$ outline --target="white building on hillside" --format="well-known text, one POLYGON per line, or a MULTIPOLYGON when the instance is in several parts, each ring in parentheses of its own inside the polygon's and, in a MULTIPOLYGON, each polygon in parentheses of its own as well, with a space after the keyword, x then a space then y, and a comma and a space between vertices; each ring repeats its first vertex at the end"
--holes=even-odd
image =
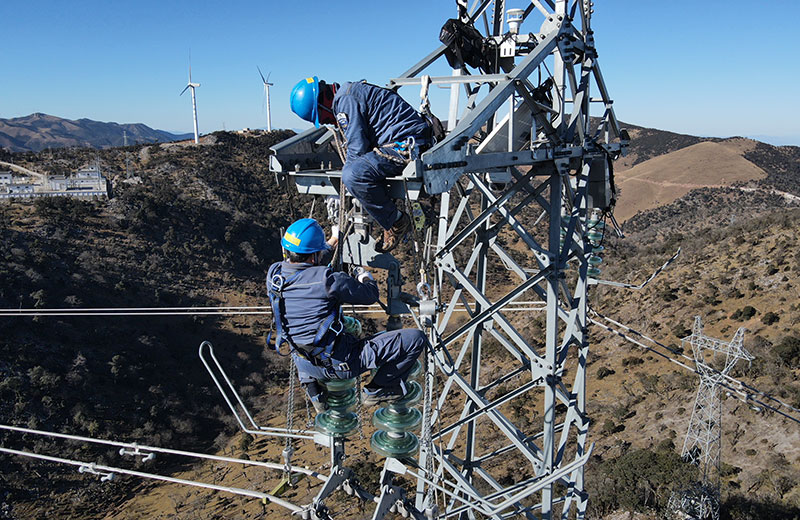
POLYGON ((108 181, 102 174, 97 165, 83 168, 68 176, 62 175, 42 175, 38 182, 32 182, 27 178, 18 177, 14 179, 10 172, 0 172, 0 200, 9 199, 51 197, 76 197, 81 198, 108 197, 109 191, 108 181))

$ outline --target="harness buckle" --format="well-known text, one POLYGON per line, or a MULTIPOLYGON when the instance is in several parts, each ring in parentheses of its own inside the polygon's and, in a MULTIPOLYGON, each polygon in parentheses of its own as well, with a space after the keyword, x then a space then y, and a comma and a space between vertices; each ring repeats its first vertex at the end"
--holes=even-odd
POLYGON ((337 319, 334 323, 332 323, 329 330, 333 332, 334 332, 335 336, 339 336, 344 330, 344 324, 342 320, 341 319, 337 319), (338 331, 335 329, 335 325, 338 323, 339 327, 338 331))
POLYGON ((340 362, 342 363, 338 363, 337 368, 340 371, 345 372, 349 372, 350 370, 349 364, 345 362, 340 362))
POLYGON ((279 292, 282 291, 285 281, 284 277, 280 274, 275 274, 270 280, 270 284, 273 289, 274 290, 279 292))

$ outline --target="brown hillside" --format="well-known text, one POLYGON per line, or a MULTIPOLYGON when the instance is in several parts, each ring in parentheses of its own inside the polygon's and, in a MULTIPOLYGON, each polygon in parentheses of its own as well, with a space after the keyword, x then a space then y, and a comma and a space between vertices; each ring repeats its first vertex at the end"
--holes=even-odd
POLYGON ((753 180, 765 179, 766 174, 763 170, 744 158, 743 154, 753 149, 756 142, 744 139, 735 139, 722 142, 702 142, 643 162, 627 170, 618 173, 616 179, 620 194, 619 201, 615 213, 618 220, 623 221, 628 219, 636 213, 671 203, 694 189, 706 187, 725 187, 753 180))
MULTIPOLYGON (((270 145, 288 136, 277 134, 252 139, 220 132, 204 146, 159 145, 95 151, 62 149, 44 153, 0 153, 0 159, 46 172, 71 171, 97 154, 114 183, 115 196, 109 201, 78 202, 64 199, 0 207, 0 307, 260 306, 265 302, 264 270, 279 255, 277 230, 295 214, 308 215, 312 199, 285 193, 263 169, 270 145), (125 181, 125 155, 132 157, 139 184, 125 181)), ((744 139, 708 140, 640 128, 632 146, 633 168, 618 167, 622 204, 640 204, 643 210, 625 222, 625 239, 606 237, 602 278, 640 283, 680 246, 684 253, 642 292, 601 285, 591 287, 591 307, 675 348, 698 314, 703 316, 708 334, 728 340, 738 327, 746 326, 745 346, 757 359, 736 369, 734 376, 800 408, 800 253, 797 247, 800 219, 797 201, 782 192, 799 193, 800 147, 772 147, 744 139), (729 185, 750 180, 746 190, 729 185)), ((87 319, 80 317, 0 320, 0 417, 1 423, 279 463, 284 443, 243 435, 197 357, 197 344, 208 338, 259 425, 284 427, 289 362, 264 347, 269 319, 251 316, 87 319)), ((590 498, 587 518, 654 520, 660 517, 681 466, 680 452, 699 383, 693 373, 591 326, 587 384, 589 436, 596 446, 586 472, 590 498)), ((67 467, 0 456, 0 518, 31 519, 288 519, 281 507, 223 493, 125 477, 105 483, 67 467)), ((763 518, 795 520, 800 517, 800 427, 726 397, 723 414, 723 519, 763 518)), ((0 433, 0 444, 216 484, 271 492, 282 478, 278 471, 165 456, 147 464, 120 457, 115 450, 0 433)), ((365 438, 352 440, 347 461, 367 490, 376 491, 382 459, 368 450, 370 410, 365 412, 365 438)), ((525 395, 502 405, 499 410, 529 433, 542 430, 541 404, 525 395)), ((497 341, 485 343, 484 383, 506 372, 510 356, 497 341)), ((373 509, 339 492, 330 502, 340 519, 370 519, 373 509)), ((514 313, 511 323, 535 345, 542 343, 544 319, 535 313, 514 313)), ((330 454, 311 443, 299 443, 295 461, 327 474, 330 454)), ((508 292, 512 277, 497 257, 489 263, 492 299, 508 292)), ((297 503, 308 503, 321 487, 314 479, 306 479, 282 496, 297 503)), ((512 483, 532 475, 529 463, 507 463, 505 478, 512 483)), ((306 409, 299 392, 294 426, 307 424, 306 409)), ((442 411, 446 420, 462 410, 463 395, 442 411)), ((499 240, 515 255, 528 250, 501 234, 499 240)), ((492 398, 512 389, 518 379, 489 391, 492 398)), ((532 204, 519 217, 533 221, 537 213, 532 204)), ((364 322, 371 333, 384 323, 364 322)), ((495 428, 482 418, 478 428, 495 428)))

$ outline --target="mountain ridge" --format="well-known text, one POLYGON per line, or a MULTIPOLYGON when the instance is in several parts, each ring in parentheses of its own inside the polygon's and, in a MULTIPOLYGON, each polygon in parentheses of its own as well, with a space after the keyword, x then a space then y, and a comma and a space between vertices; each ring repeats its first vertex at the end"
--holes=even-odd
POLYGON ((188 139, 193 134, 177 134, 152 128, 142 123, 129 123, 103 122, 85 118, 72 120, 38 112, 25 116, 8 119, 0 119, 0 146, 12 152, 40 151, 49 148, 76 147, 88 147, 101 149, 124 146, 124 133, 127 133, 128 144, 165 142, 188 139))

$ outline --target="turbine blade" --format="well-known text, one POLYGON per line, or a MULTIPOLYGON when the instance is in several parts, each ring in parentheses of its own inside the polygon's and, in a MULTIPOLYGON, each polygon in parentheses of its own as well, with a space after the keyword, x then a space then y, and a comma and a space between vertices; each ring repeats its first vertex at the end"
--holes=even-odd
POLYGON ((263 74, 260 69, 261 68, 257 66, 257 68, 263 83, 267 83, 267 80, 265 80, 263 74))
POLYGON ((268 83, 269 82, 269 78, 271 75, 271 70, 268 74, 266 82, 268 83))
POLYGON ((182 96, 185 92, 190 86, 191 85, 187 85, 181 92, 182 93, 178 94, 182 96))

